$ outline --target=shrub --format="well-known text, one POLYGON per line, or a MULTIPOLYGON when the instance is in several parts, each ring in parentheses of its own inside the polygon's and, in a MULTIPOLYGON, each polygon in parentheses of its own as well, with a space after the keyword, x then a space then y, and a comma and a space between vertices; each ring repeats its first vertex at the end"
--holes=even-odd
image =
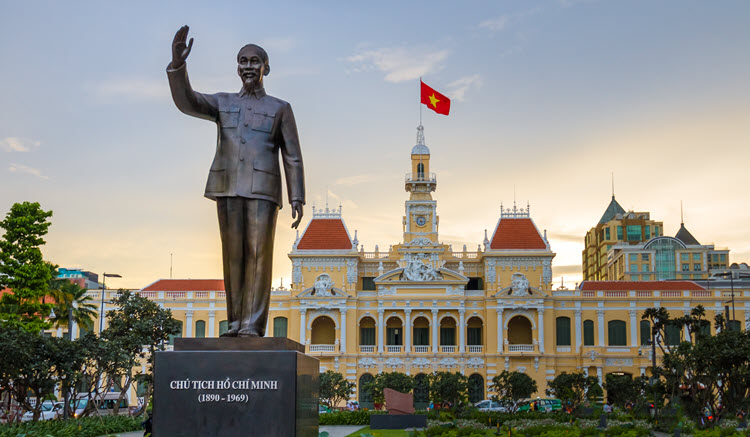
POLYGON ((327 413, 319 414, 319 425, 369 425, 370 421, 369 418, 371 414, 385 414, 385 412, 381 412, 366 410, 357 410, 353 411, 338 411, 327 413))
POLYGON ((136 431, 142 429, 140 418, 125 416, 102 416, 98 417, 88 417, 77 419, 30 422, 16 424, 0 425, 0 437, 15 437, 19 436, 32 437, 96 437, 113 433, 136 431))

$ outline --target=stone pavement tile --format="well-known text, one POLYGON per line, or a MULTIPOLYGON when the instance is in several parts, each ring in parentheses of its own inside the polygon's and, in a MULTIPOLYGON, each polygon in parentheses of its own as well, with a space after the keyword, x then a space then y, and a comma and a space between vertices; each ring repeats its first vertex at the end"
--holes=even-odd
POLYGON ((358 430, 365 428, 365 426, 357 425, 358 426, 344 425, 320 425, 319 428, 319 433, 324 431, 328 432, 329 437, 344 437, 358 430))

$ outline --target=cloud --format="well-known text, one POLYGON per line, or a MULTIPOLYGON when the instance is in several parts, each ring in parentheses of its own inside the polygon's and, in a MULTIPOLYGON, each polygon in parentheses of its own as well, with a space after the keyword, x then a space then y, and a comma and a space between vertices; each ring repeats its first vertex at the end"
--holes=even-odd
POLYGON ((466 92, 471 89, 479 89, 482 84, 481 78, 479 74, 472 75, 463 77, 447 85, 448 93, 452 99, 459 101, 463 101, 465 97, 466 92))
POLYGON ((41 179, 49 179, 48 177, 42 174, 40 170, 21 164, 17 164, 13 163, 9 167, 10 172, 15 173, 25 173, 30 174, 37 177, 41 179))
POLYGON ((553 264, 552 268, 555 275, 582 273, 582 265, 570 265, 554 266, 553 264))
POLYGON ((0 141, 0 149, 6 152, 29 152, 33 148, 39 147, 41 144, 41 142, 19 137, 8 137, 0 141))
POLYGON ((132 100, 144 100, 163 99, 170 96, 169 88, 166 80, 158 80, 142 78, 119 78, 115 79, 111 79, 100 82, 96 88, 96 92, 98 96, 105 99, 114 98, 132 100))
POLYGON ((419 78, 429 72, 433 73, 442 69, 442 63, 448 56, 448 50, 431 50, 424 47, 409 48, 405 47, 390 47, 362 51, 345 59, 356 65, 352 72, 379 71, 385 73, 385 81, 396 83, 419 78))
POLYGON ((551 232, 547 235, 549 240, 554 240, 567 242, 582 243, 585 238, 581 235, 575 234, 559 233, 555 233, 551 232))
POLYGON ((496 18, 486 20, 479 23, 478 27, 489 30, 494 33, 495 32, 500 31, 504 29, 508 23, 509 19, 507 15, 503 15, 496 18))

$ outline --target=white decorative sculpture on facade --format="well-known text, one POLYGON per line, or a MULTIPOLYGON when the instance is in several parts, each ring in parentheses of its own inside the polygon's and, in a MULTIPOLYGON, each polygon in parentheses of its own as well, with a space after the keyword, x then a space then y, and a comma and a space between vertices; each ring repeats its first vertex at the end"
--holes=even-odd
POLYGON ((315 291, 315 296, 318 297, 333 296, 331 290, 334 284, 333 280, 331 278, 328 274, 323 274, 317 277, 314 287, 315 291))
POLYGON ((526 276, 521 273, 513 273, 511 280, 511 295, 516 296, 527 296, 529 293, 529 288, 530 284, 526 276))
POLYGON ((411 281, 434 281, 443 279, 441 274, 432 265, 426 254, 415 254, 411 256, 407 255, 406 262, 401 279, 411 281))

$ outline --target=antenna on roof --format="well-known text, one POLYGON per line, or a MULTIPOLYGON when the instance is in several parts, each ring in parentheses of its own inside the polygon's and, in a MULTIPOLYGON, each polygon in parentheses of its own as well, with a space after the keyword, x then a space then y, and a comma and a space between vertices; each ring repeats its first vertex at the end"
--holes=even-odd
POLYGON ((681 199, 680 205, 681 223, 681 225, 684 225, 683 210, 683 202, 681 199))
POLYGON ((173 275, 173 255, 174 254, 170 253, 170 279, 172 279, 173 275))
POLYGON ((615 196, 614 179, 614 172, 611 172, 611 178, 612 194, 613 199, 615 196))

